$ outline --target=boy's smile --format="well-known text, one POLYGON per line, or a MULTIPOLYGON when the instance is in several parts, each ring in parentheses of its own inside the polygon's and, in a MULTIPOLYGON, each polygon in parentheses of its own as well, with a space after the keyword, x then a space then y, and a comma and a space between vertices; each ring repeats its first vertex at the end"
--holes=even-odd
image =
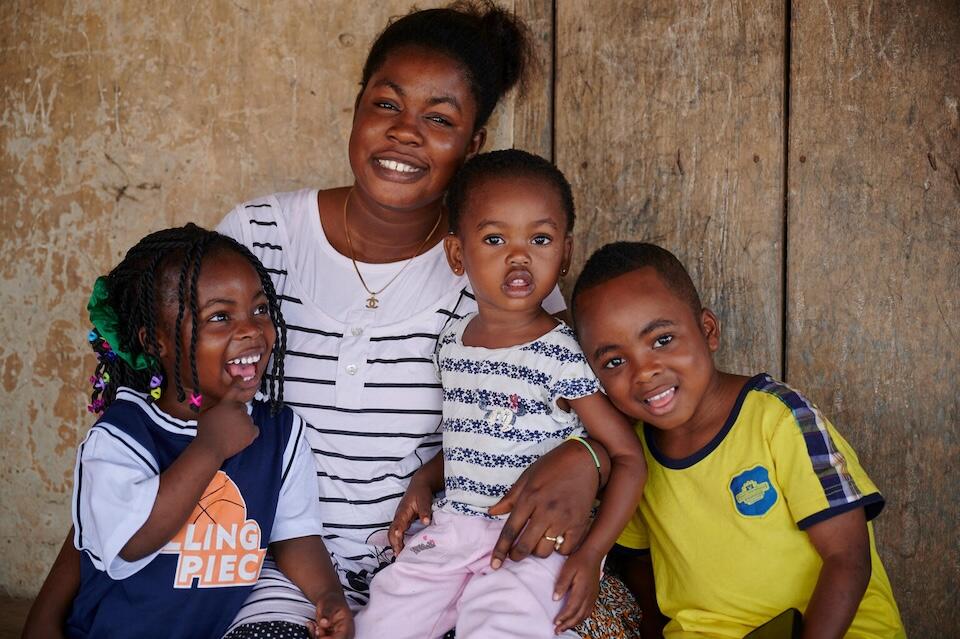
MULTIPOLYGON (((205 255, 197 283, 196 367, 203 399, 202 409, 215 405, 233 385, 244 391, 244 401, 251 400, 258 390, 276 339, 276 330, 269 315, 268 302, 257 273, 244 257, 230 250, 219 250, 205 255)), ((189 396, 193 381, 189 356, 192 326, 189 305, 185 309, 182 331, 180 372, 182 383, 189 396)), ((169 338, 174 323, 176 307, 165 312, 164 327, 158 334, 165 371, 174 371, 175 353, 169 338)), ((176 401, 174 386, 170 383, 158 402, 160 408, 171 415, 185 419, 196 418, 188 411, 189 398, 182 404, 176 401)))
POLYGON ((540 312, 541 301, 555 288, 561 270, 569 263, 572 241, 567 232, 566 216, 559 192, 542 179, 520 176, 484 177, 470 188, 457 235, 448 236, 446 240, 447 255, 452 268, 466 270, 480 308, 491 310, 540 312))
MULTIPOLYGON (((575 309, 578 332, 585 354, 613 403, 623 412, 662 431, 676 431, 675 436, 696 434, 696 440, 712 438, 713 426, 722 427, 726 413, 716 420, 709 395, 718 381, 711 354, 719 347, 719 324, 711 311, 704 309, 697 318, 689 303, 674 293, 654 269, 649 267, 627 273, 583 291, 576 301, 575 309)), ((675 435, 664 432, 663 437, 667 439, 675 435)))

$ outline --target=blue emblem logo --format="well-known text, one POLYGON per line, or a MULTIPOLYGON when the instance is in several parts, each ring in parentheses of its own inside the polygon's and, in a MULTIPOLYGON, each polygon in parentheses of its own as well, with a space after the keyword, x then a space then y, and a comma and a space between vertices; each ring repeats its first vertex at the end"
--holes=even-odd
POLYGON ((770 480, 768 470, 762 466, 758 466, 746 470, 733 477, 730 483, 730 488, 737 511, 742 515, 749 517, 757 517, 765 515, 776 503, 778 499, 778 493, 770 480))

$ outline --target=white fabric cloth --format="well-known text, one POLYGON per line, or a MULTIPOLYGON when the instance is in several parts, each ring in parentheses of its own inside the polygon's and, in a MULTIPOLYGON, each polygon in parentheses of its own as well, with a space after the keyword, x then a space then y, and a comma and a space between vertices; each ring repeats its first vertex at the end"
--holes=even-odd
MULTIPOLYGON (((369 579, 392 559, 385 533, 412 474, 440 450, 441 391, 433 363, 437 337, 448 321, 477 309, 466 278, 452 275, 440 244, 414 259, 402 274, 379 295, 379 309, 366 309, 366 291, 362 288, 349 258, 336 252, 323 234, 315 188, 267 196, 240 205, 224 218, 217 230, 240 241, 256 254, 273 278, 287 325, 287 354, 284 364, 284 399, 309 423, 308 438, 315 457, 325 531, 324 537, 351 606, 357 608, 366 603, 369 579)), ((261 581, 237 618, 238 623, 271 620, 301 621, 314 611, 282 575, 265 565, 261 581)), ((358 264, 372 290, 378 290, 403 264, 358 264)), ((558 288, 543 304, 552 314, 565 308, 558 288)))
POLYGON ((582 435, 585 431, 576 413, 559 408, 559 399, 578 399, 600 391, 599 382, 587 362, 572 330, 562 322, 540 337, 525 344, 495 349, 463 345, 463 331, 476 315, 472 314, 452 324, 440 338, 437 358, 443 389, 443 440, 445 495, 435 507, 454 513, 488 516, 486 511, 504 495, 527 467, 571 435, 582 435))

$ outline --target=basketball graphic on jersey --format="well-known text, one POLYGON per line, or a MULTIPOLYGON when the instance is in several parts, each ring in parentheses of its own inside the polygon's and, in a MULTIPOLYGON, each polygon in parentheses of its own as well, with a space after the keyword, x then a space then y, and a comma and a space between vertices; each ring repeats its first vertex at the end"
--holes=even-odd
POLYGON ((191 588, 195 584, 200 588, 251 585, 257 581, 267 548, 261 548, 261 531, 258 522, 247 519, 246 505, 239 488, 223 470, 217 472, 205 490, 183 527, 160 552, 180 555, 173 584, 177 588, 191 588))

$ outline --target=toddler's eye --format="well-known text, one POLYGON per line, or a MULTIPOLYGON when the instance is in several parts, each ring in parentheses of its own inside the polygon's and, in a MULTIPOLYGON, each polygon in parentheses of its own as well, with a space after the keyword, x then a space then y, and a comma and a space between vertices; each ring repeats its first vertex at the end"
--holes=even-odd
POLYGON ((543 246, 548 245, 552 242, 552 238, 547 235, 537 235, 531 240, 531 244, 543 246))
POLYGON ((613 369, 619 367, 624 364, 624 359, 619 357, 612 358, 603 365, 603 368, 608 369, 613 369))
POLYGON ((505 241, 502 236, 496 235, 490 235, 483 238, 483 242, 488 245, 497 246, 504 245, 505 241))
POLYGON ((663 335, 656 338, 653 348, 661 348, 667 345, 672 342, 673 336, 669 334, 663 335))

